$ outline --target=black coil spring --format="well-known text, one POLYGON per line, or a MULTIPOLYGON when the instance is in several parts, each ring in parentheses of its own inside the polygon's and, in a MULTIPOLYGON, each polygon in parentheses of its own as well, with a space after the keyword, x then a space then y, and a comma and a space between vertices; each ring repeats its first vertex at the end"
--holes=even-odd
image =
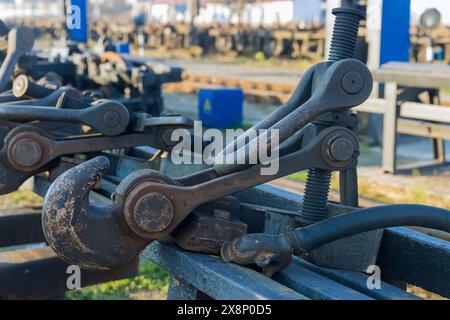
POLYGON ((331 44, 329 54, 329 61, 337 61, 353 57, 356 43, 358 35, 359 23, 364 16, 360 11, 348 8, 339 8, 333 10, 333 13, 336 17, 333 30, 331 44))
MULTIPOLYGON (((312 168, 308 171, 308 175, 304 195, 303 203, 300 215, 302 221, 307 224, 311 224, 328 218, 328 211, 327 204, 328 200, 332 174, 330 170, 312 168)), ((358 10, 347 8, 338 8, 331 11, 336 17, 334 26, 329 54, 329 61, 337 61, 353 57, 358 34, 359 22, 365 15, 358 10)))
POLYGON ((301 214, 301 218, 305 223, 310 224, 323 220, 328 217, 328 211, 327 204, 331 181, 332 171, 313 168, 308 171, 308 175, 306 184, 303 204, 301 214))
POLYGON ((72 97, 66 96, 65 96, 63 101, 62 104, 62 108, 65 109, 70 109, 79 110, 88 108, 92 105, 91 104, 81 99, 77 99, 72 97))

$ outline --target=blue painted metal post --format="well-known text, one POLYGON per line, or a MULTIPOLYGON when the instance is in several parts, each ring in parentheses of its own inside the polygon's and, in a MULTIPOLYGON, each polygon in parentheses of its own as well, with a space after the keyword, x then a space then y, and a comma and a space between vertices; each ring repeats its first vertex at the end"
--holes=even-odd
POLYGON ((409 62, 410 36, 410 0, 384 0, 382 6, 380 54, 380 65, 391 61, 396 61, 409 62))
POLYGON ((74 41, 81 42, 87 42, 88 38, 88 0, 66 0, 66 24, 68 36, 69 39, 74 41))
MULTIPOLYGON (((392 61, 409 61, 410 37, 410 8, 411 0, 367 0, 367 34, 366 38, 369 43, 369 48, 368 65, 370 69, 376 69, 382 64, 392 61)), ((374 144, 381 145, 383 138, 383 116, 376 114, 369 114, 369 122, 368 133, 374 144)), ((372 94, 377 97, 379 90, 383 93, 383 87, 375 87, 372 94)))

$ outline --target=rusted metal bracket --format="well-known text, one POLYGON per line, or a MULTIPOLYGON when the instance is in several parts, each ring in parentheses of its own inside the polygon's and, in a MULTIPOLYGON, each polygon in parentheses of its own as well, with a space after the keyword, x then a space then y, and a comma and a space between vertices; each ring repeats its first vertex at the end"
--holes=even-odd
POLYGON ((38 106, 26 106, 10 104, 0 104, 0 119, 11 121, 41 121, 62 122, 82 124, 87 125, 102 134, 109 136, 114 136, 123 133, 129 124, 130 118, 127 108, 120 103, 114 101, 102 100, 98 100, 98 102, 89 108, 80 110, 68 109, 57 109, 52 107, 38 106))
POLYGON ((8 193, 16 190, 25 181, 36 174, 47 170, 58 165, 54 162, 61 156, 81 153, 86 154, 121 148, 130 148, 138 146, 150 146, 162 150, 170 151, 174 144, 166 139, 175 128, 187 128, 191 126, 192 121, 184 117, 171 117, 151 118, 143 117, 142 123, 136 124, 143 133, 130 133, 112 137, 97 135, 88 135, 76 136, 64 139, 57 138, 32 125, 23 125, 15 127, 10 122, 4 122, 0 128, 4 128, 5 137, 0 152, 0 194, 8 193))
MULTIPOLYGON (((175 230, 193 210, 203 204, 251 187, 310 167, 314 165, 324 169, 339 170, 353 166, 359 153, 357 139, 350 130, 340 127, 332 127, 322 132, 304 148, 296 152, 283 156, 280 160, 280 171, 274 176, 260 175, 261 164, 242 171, 233 173, 208 181, 190 186, 183 186, 179 181, 187 181, 196 179, 181 179, 177 181, 150 170, 140 170, 129 175, 120 183, 112 197, 113 203, 107 207, 90 204, 88 193, 108 168, 108 159, 104 157, 95 158, 69 170, 56 179, 47 194, 43 212, 43 222, 44 232, 50 245, 68 261, 90 268, 111 267, 123 263, 123 255, 127 252, 127 258, 131 258, 146 244, 170 233, 175 230), (353 143, 353 152, 345 159, 336 160, 333 156, 333 140, 344 135, 353 143), (98 250, 98 232, 101 225, 109 226, 102 240, 102 250, 98 250), (82 219, 83 230, 75 229, 73 223, 79 225, 82 219), (89 250, 80 251, 80 243, 89 250), (128 241, 120 242, 116 241, 125 237, 128 241), (114 257, 116 251, 121 253, 114 257)), ((204 177, 205 171, 193 176, 204 177)))

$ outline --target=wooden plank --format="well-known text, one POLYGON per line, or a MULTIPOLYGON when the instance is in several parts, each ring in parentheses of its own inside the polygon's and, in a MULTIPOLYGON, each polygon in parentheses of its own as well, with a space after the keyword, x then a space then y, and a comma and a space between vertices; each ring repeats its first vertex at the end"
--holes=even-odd
POLYGON ((373 298, 343 285, 308 269, 301 265, 293 261, 289 267, 275 275, 273 279, 296 291, 314 300, 373 300, 373 298))
POLYGON ((0 247, 12 246, 26 244, 44 242, 45 240, 42 230, 41 221, 41 210, 32 208, 19 208, 15 209, 6 209, 0 211, 0 247))
POLYGON ((368 276, 360 272, 349 271, 329 268, 319 267, 303 260, 294 257, 294 262, 318 274, 320 274, 341 284, 349 288, 351 288, 375 299, 390 300, 420 300, 420 298, 394 286, 385 282, 381 282, 381 289, 369 289, 367 285, 368 276))
POLYGON ((391 173, 395 173, 396 159, 397 133, 397 84, 393 82, 388 82, 385 86, 386 107, 384 115, 383 124, 383 137, 382 160, 382 167, 384 172, 391 173))
POLYGON ((385 231, 380 249, 378 263, 384 275, 391 279, 402 281, 412 284, 441 295, 450 298, 450 242, 436 238, 404 228, 390 228, 385 231))
POLYGON ((392 71, 398 71, 409 72, 424 76, 425 77, 431 75, 440 74, 449 78, 450 78, 450 66, 441 64, 420 63, 398 62, 389 62, 382 65, 380 69, 387 72, 392 71))
POLYGON ((402 119, 398 119, 397 125, 398 125, 397 131, 400 133, 413 135, 425 137, 435 138, 450 139, 450 126, 446 125, 427 122, 415 120, 402 119))
POLYGON ((427 120, 445 123, 450 123, 450 107, 435 105, 425 104, 413 102, 403 102, 400 107, 400 116, 408 118, 423 120, 427 120))
POLYGON ((443 65, 423 64, 415 63, 391 62, 380 66, 382 67, 372 72, 375 81, 380 82, 396 82, 398 85, 415 87, 434 88, 450 88, 450 67, 443 65))
MULTIPOLYGON (((54 253, 50 247, 39 248, 6 252, 0 252, 0 299, 33 299, 58 298, 62 297, 67 290, 67 280, 69 275, 67 271, 68 264, 63 261, 54 253)), ((106 271, 99 271, 81 270, 81 285, 86 286, 99 283, 131 277, 137 274, 137 260, 116 270, 106 271)))
POLYGON ((352 109, 352 111, 361 112, 375 113, 379 114, 383 114, 386 112, 387 106, 386 100, 377 98, 371 98, 364 102, 363 104, 352 109))
POLYGON ((191 285, 212 298, 220 300, 226 299, 235 300, 271 299, 276 300, 304 300, 309 299, 305 296, 296 292, 257 272, 250 269, 233 264, 228 264, 222 261, 220 258, 207 255, 187 252, 180 249, 171 244, 155 241, 142 253, 143 257, 151 260, 163 267, 176 277, 188 281, 191 285))
MULTIPOLYGON (((262 86, 270 87, 270 85, 250 82, 243 82, 238 85, 234 86, 243 89, 245 97, 252 97, 266 101, 274 102, 279 103, 283 103, 287 101, 290 97, 290 95, 279 91, 257 89, 257 87, 262 86)), ((179 83, 170 83, 165 85, 164 89, 170 91, 177 91, 185 93, 192 93, 197 92, 201 89, 217 89, 224 88, 226 84, 213 84, 201 82, 184 81, 179 83)))

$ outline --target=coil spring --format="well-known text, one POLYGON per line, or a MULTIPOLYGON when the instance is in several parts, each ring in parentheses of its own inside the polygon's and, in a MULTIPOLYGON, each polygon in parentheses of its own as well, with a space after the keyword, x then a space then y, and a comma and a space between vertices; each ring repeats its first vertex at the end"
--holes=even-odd
MULTIPOLYGON (((328 211, 327 204, 328 200, 332 174, 330 170, 311 168, 308 172, 304 195, 303 203, 300 215, 302 221, 307 224, 311 224, 323 220, 328 217, 328 211)), ((365 15, 358 10, 347 8, 338 8, 331 11, 336 17, 332 35, 332 39, 329 54, 329 61, 337 61, 353 57, 358 34, 359 22, 365 15)))

